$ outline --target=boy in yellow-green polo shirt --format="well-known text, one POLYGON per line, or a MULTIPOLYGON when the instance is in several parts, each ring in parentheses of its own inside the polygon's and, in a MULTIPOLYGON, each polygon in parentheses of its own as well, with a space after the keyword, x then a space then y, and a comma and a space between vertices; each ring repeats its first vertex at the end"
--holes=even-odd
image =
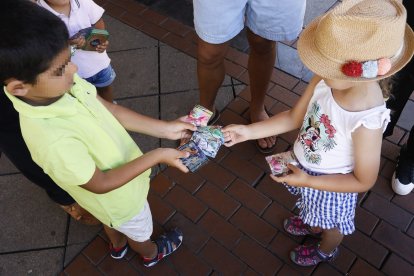
POLYGON ((177 249, 182 242, 183 236, 179 229, 174 229, 153 241, 149 240, 152 233, 152 216, 147 202, 150 168, 159 163, 164 163, 186 172, 187 168, 181 163, 180 158, 187 157, 188 153, 168 148, 159 148, 143 154, 125 129, 157 137, 171 139, 181 139, 196 129, 193 125, 178 120, 169 122, 153 119, 105 101, 97 96, 95 87, 76 75, 77 68, 70 60, 70 52, 66 27, 58 17, 26 0, 4 0, 0 9, 0 21, 5 28, 1 28, 0 35, 8 38, 0 41, 0 81, 5 85, 4 90, 14 107, 19 112, 22 134, 34 161, 61 187, 69 193, 81 206, 92 214, 104 224, 104 228, 111 242, 111 256, 115 258, 123 258, 129 246, 143 257, 145 266, 151 266, 177 249), (16 18, 15 14, 25 14, 16 18))

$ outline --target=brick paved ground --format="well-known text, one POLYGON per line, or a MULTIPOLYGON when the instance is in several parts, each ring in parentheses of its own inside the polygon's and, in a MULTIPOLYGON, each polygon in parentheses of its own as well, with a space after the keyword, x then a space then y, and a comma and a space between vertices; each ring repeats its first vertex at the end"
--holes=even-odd
MULTIPOLYGON (((370 191, 360 195, 356 218, 357 231, 353 235, 346 237, 340 248, 341 255, 331 264, 322 264, 312 268, 302 268, 294 265, 288 258, 288 252, 301 242, 313 242, 308 238, 296 238, 288 235, 283 231, 282 220, 294 213, 295 198, 287 192, 283 186, 272 181, 263 155, 258 152, 253 142, 247 142, 228 149, 223 147, 216 158, 194 174, 184 174, 173 168, 164 169, 152 180, 149 198, 154 221, 154 237, 173 226, 179 226, 185 234, 183 246, 174 254, 151 269, 144 268, 136 254, 129 252, 124 260, 113 260, 109 255, 106 238, 102 231, 64 269, 61 275, 222 275, 255 275, 259 274, 272 275, 379 275, 414 275, 414 225, 413 221, 414 207, 414 193, 401 197, 394 194, 389 186, 400 146, 407 140, 407 129, 397 127, 393 136, 386 139, 383 144, 380 173, 375 187, 370 191)), ((196 56, 196 35, 193 29, 132 0, 100 0, 96 2, 103 6, 110 16, 192 57, 196 56)), ((275 68, 266 100, 267 109, 274 114, 287 109, 293 105, 305 88, 306 83, 275 68)), ((249 89, 247 85, 241 93, 224 108, 219 123, 223 125, 231 123, 248 123, 249 89)), ((226 59, 226 73, 245 84, 249 83, 246 70, 247 54, 231 48, 226 59)), ((297 131, 281 135, 278 139, 276 152, 288 150, 296 137, 297 131)), ((294 42, 285 45, 295 46, 294 42)))
MULTIPOLYGON (((374 188, 370 191, 360 195, 356 218, 357 231, 353 235, 346 237, 341 248, 341 255, 331 264, 321 264, 314 268, 301 268, 292 264, 288 258, 288 252, 297 245, 312 240, 292 237, 284 232, 281 223, 284 218, 293 214, 295 199, 280 185, 271 180, 262 154, 258 153, 253 143, 249 142, 238 145, 230 149, 222 148, 217 158, 194 174, 184 174, 173 168, 168 168, 153 178, 149 199, 155 223, 154 236, 173 226, 179 226, 185 233, 184 244, 178 252, 152 269, 145 269, 135 254, 130 253, 124 261, 114 261, 109 257, 104 235, 100 234, 63 272, 68 275, 130 274, 139 273, 161 275, 187 274, 192 275, 222 274, 311 275, 339 275, 349 273, 353 275, 414 275, 414 251, 414 193, 404 197, 394 195, 389 185, 400 146, 407 138, 407 130, 398 127, 393 136, 384 141, 380 174, 374 188)), ((196 48, 194 31, 181 23, 130 1, 100 1, 109 14, 133 27, 194 57, 196 48)), ((304 89, 306 83, 275 69, 265 105, 274 114, 287 109, 294 104, 304 89)), ((247 88, 224 109, 220 120, 221 124, 248 123, 249 92, 247 88)), ((246 67, 247 55, 231 48, 226 59, 226 73, 248 85, 246 67)), ((277 151, 286 150, 293 144, 297 131, 279 136, 277 151)))

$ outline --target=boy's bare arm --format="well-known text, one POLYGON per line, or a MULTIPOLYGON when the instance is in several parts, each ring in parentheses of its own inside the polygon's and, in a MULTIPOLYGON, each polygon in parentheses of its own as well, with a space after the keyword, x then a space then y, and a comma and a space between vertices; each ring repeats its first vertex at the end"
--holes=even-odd
POLYGON ((101 97, 97 96, 102 103, 114 116, 123 126, 126 129, 131 131, 140 133, 160 138, 174 139, 178 139, 185 138, 189 136, 189 131, 195 131, 196 127, 189 123, 183 122, 178 120, 170 122, 160 120, 156 119, 140 114, 122 106, 111 103, 102 99, 101 97))
POLYGON ((159 163, 164 163, 176 167, 184 172, 188 172, 188 169, 183 165, 179 159, 180 158, 188 157, 189 153, 187 152, 182 152, 174 149, 166 148, 158 148, 143 155, 136 159, 121 166, 104 172, 97 168, 96 169, 91 179, 85 184, 80 186, 87 190, 94 193, 99 194, 107 193, 124 185, 148 169, 159 163))

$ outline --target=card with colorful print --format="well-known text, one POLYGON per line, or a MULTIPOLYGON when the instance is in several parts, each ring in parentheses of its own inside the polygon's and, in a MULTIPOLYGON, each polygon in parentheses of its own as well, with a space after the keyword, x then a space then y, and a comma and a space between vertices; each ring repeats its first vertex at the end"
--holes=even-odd
POLYGON ((222 126, 199 126, 193 134, 191 140, 197 144, 200 149, 204 152, 204 154, 212 158, 215 157, 220 147, 224 142, 224 138, 223 134, 221 130, 222 126))
POLYGON ((196 105, 189 114, 186 119, 186 121, 195 125, 196 126, 207 126, 209 120, 213 114, 213 112, 200 105, 196 105))
POLYGON ((194 172, 209 161, 208 159, 203 152, 194 142, 190 140, 189 142, 179 147, 178 150, 182 151, 186 151, 190 153, 190 156, 186 158, 181 158, 182 163, 188 168, 190 172, 194 172))
POLYGON ((290 164, 289 163, 296 165, 298 164, 296 157, 293 151, 286 151, 288 152, 284 152, 265 157, 265 158, 268 163, 270 168, 273 175, 278 176, 286 174, 290 171, 286 164, 290 164))

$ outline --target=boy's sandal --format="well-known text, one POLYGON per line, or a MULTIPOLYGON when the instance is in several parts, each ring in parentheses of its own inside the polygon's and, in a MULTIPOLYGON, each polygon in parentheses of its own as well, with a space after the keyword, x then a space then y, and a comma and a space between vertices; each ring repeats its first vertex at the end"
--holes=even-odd
POLYGON ((313 266, 321 262, 330 262, 334 260, 337 256, 339 252, 339 248, 335 248, 329 255, 322 253, 319 249, 319 244, 314 244, 312 245, 300 245, 290 252, 290 257, 293 262, 298 265, 303 266, 313 266))
POLYGON ((110 254, 112 258, 117 259, 121 259, 125 256, 127 252, 129 247, 127 242, 123 247, 114 248, 112 243, 111 242, 109 246, 110 248, 110 254))
POLYGON ((60 205, 61 208, 67 213, 75 220, 81 222, 82 224, 89 225, 98 225, 102 223, 91 214, 80 206, 79 204, 75 202, 75 203, 68 205, 60 205))
POLYGON ((309 235, 320 239, 322 232, 314 232, 309 225, 305 224, 299 216, 293 216, 284 220, 283 224, 285 231, 293 235, 298 236, 302 236, 309 235))
POLYGON ((152 259, 144 257, 143 258, 143 264, 145 267, 149 267, 153 266, 158 263, 158 262, 178 249, 182 243, 183 237, 183 233, 177 228, 176 228, 172 230, 159 237, 155 240, 155 242, 157 246, 157 255, 152 259))

